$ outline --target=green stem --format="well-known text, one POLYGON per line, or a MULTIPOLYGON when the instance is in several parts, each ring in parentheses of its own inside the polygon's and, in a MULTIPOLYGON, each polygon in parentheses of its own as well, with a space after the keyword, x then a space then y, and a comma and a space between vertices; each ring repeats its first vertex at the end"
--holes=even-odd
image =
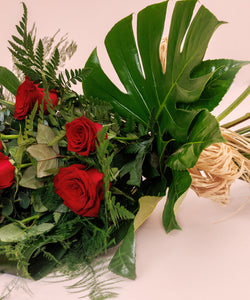
POLYGON ((18 137, 18 135, 8 135, 0 134, 0 140, 4 140, 7 139, 5 140, 9 139, 7 140, 13 139, 17 139, 18 137))
POLYGON ((246 113, 245 115, 239 118, 235 119, 235 120, 222 125, 221 126, 221 127, 226 128, 230 128, 243 122, 249 119, 250 119, 250 113, 246 113))
POLYGON ((236 132, 241 135, 246 133, 250 132, 250 126, 246 126, 246 127, 239 129, 234 132, 236 132))
POLYGON ((19 169, 25 168, 33 165, 31 164, 33 163, 28 163, 24 164, 21 164, 19 167, 19 169))
POLYGON ((237 99, 228 107, 218 116, 217 117, 217 121, 220 122, 222 120, 236 108, 250 93, 250 84, 237 99))
POLYGON ((118 137, 116 136, 111 138, 114 140, 129 141, 137 140, 140 138, 138 137, 132 137, 134 138, 128 137, 118 137))
POLYGON ((20 221, 22 223, 26 223, 30 221, 39 219, 43 214, 38 214, 34 215, 20 221))
POLYGON ((13 223, 15 223, 19 224, 22 228, 26 229, 26 226, 20 221, 14 219, 6 215, 4 215, 4 217, 13 223))
POLYGON ((1 99, 0 98, 0 103, 6 105, 16 106, 15 105, 15 103, 13 102, 8 101, 1 99))

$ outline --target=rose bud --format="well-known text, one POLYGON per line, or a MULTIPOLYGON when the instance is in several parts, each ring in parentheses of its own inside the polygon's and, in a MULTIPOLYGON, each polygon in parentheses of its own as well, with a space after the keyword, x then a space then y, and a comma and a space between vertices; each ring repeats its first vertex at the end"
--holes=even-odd
POLYGON ((97 135, 98 131, 102 129, 102 125, 101 124, 90 121, 88 118, 84 117, 80 117, 70 122, 65 125, 66 129, 66 135, 68 143, 68 150, 71 151, 78 153, 80 155, 84 156, 88 156, 90 152, 94 152, 96 150, 96 146, 95 143, 97 139, 97 135))
POLYGON ((3 149, 3 146, 1 140, 0 141, 0 151, 4 150, 3 149))
POLYGON ((99 212, 101 199, 103 201, 103 173, 99 172, 99 170, 94 168, 85 171, 85 166, 79 164, 75 164, 68 167, 62 168, 59 169, 59 173, 55 176, 53 181, 56 193, 64 200, 64 205, 71 209, 74 212, 79 215, 89 217, 97 217, 99 212))
POLYGON ((24 82, 18 87, 16 96, 15 109, 14 117, 19 120, 25 119, 24 118, 28 115, 29 115, 33 108, 36 102, 38 101, 38 110, 39 110, 42 103, 44 100, 43 110, 44 108, 44 113, 47 113, 47 100, 48 102, 49 100, 53 107, 58 104, 58 96, 56 91, 51 89, 50 94, 50 99, 44 99, 45 95, 44 92, 44 88, 38 88, 39 84, 35 84, 27 78, 26 78, 24 82))

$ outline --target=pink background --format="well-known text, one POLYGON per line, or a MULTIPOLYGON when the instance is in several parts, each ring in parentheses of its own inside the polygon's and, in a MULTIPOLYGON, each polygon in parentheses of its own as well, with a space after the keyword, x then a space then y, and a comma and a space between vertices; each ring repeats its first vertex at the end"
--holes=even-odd
MULTIPOLYGON (((238 180, 232 187, 231 200, 229 205, 223 208, 207 199, 199 198, 190 190, 178 214, 178 220, 183 229, 166 235, 161 223, 161 214, 164 204, 164 200, 160 202, 153 214, 136 233, 137 249, 137 279, 133 281, 125 280, 119 284, 119 300, 151 300, 158 299, 181 300, 221 300, 250 299, 249 279, 250 275, 250 238, 249 234, 250 220, 250 203, 246 203, 245 207, 237 214, 222 222, 215 224, 214 222, 229 215, 234 212, 245 202, 249 199, 249 187, 238 180)), ((70 38, 76 41, 78 45, 78 51, 68 63, 67 68, 82 68, 93 48, 97 46, 104 67, 116 83, 117 79, 104 51, 103 42, 105 35, 117 21, 131 13, 138 11, 154 1, 146 0, 93 0, 89 1, 81 0, 62 1, 56 0, 26 0, 31 27, 34 20, 38 28, 37 37, 51 36, 60 28, 61 34, 68 33, 70 38)), ((230 22, 219 27, 213 37, 208 49, 206 58, 229 58, 245 60, 250 60, 250 0, 231 1, 227 0, 205 0, 199 1, 208 8, 221 20, 230 22)), ((65 287, 67 283, 51 284, 45 279, 38 282, 22 280, 18 283, 27 286, 34 293, 30 296, 21 289, 15 290, 8 300, 78 299, 78 295, 68 293, 65 287)), ((0 57, 2 66, 11 67, 11 58, 7 48, 7 41, 15 31, 15 27, 22 14, 22 7, 19 1, 3 1, 1 8, 0 26, 1 30, 0 57)), ((239 73, 229 92, 224 98, 221 105, 215 111, 215 116, 235 99, 250 83, 250 67, 246 66, 239 73)), ((229 117, 225 121, 240 116, 249 111, 250 97, 248 97, 242 105, 229 117)), ((1 275, 0 284, 0 295, 6 284, 15 277, 7 275, 1 275)), ((171 9, 176 1, 170 1, 169 8, 171 9)))

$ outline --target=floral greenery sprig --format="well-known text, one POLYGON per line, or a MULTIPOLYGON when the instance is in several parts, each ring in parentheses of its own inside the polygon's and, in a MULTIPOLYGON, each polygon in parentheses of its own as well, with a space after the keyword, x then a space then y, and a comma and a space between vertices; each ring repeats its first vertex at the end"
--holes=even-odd
MULTIPOLYGON (((65 70, 65 76, 62 72, 57 75, 58 68, 60 64, 60 55, 59 51, 60 41, 51 55, 47 60, 45 56, 46 50, 43 42, 40 38, 37 44, 33 31, 28 31, 27 24, 28 19, 27 14, 27 6, 22 2, 24 13, 22 19, 16 27, 19 36, 13 35, 12 37, 13 41, 9 41, 10 46, 9 50, 16 59, 15 66, 36 83, 42 83, 45 89, 49 90, 53 88, 61 89, 65 89, 67 90, 71 88, 71 83, 76 84, 77 80, 81 82, 83 77, 88 73, 88 70, 79 69, 73 70, 65 70)), ((52 38, 51 43, 54 42, 52 38)))
POLYGON ((112 63, 127 93, 122 92, 110 81, 101 68, 95 49, 83 69, 65 71, 65 76, 57 70, 60 63, 60 52, 57 48, 49 59, 45 59, 42 39, 37 43, 27 28, 27 7, 23 4, 24 14, 17 28, 19 36, 13 36, 10 45, 10 50, 17 60, 16 66, 25 74, 25 80, 21 84, 12 72, 0 66, 0 83, 16 97, 15 105, 2 98, 0 137, 0 207, 1 211, 0 226, 0 259, 4 258, 8 266, 15 265, 18 275, 40 279, 56 267, 65 265, 72 271, 89 264, 97 256, 122 242, 109 265, 109 269, 115 273, 132 279, 136 278, 135 261, 135 231, 148 217, 168 188, 167 200, 163 213, 163 224, 166 232, 180 228, 175 217, 175 205, 183 199, 192 182, 189 170, 196 165, 202 151, 211 144, 224 142, 217 120, 210 112, 220 101, 230 86, 236 73, 246 62, 222 59, 203 61, 206 48, 214 30, 221 24, 212 13, 202 6, 192 20, 196 0, 177 1, 173 14, 168 42, 166 66, 161 64, 159 52, 168 1, 149 6, 139 13, 137 19, 137 44, 132 30, 132 16, 127 17, 116 24, 107 35, 105 44, 112 63), (72 90, 70 85, 77 80, 82 82, 84 95, 79 95, 72 90))

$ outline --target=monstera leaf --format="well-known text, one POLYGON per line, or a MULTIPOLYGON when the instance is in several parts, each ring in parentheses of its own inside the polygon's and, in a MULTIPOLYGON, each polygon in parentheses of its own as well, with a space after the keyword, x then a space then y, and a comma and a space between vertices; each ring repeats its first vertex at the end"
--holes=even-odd
MULTIPOLYGON (((147 126, 153 110, 155 114, 155 128, 157 143, 157 149, 163 178, 163 170, 169 169, 171 181, 167 183, 172 192, 169 193, 163 217, 163 223, 167 232, 174 228, 179 228, 175 223, 165 219, 173 217, 174 202, 185 192, 180 184, 176 183, 177 173, 186 174, 187 169, 195 165, 202 150, 209 145, 216 142, 223 142, 218 123, 210 112, 220 101, 230 86, 236 73, 246 62, 222 59, 203 61, 204 56, 210 39, 217 27, 224 23, 220 21, 204 6, 200 6, 195 16, 193 12, 197 1, 193 0, 177 1, 173 13, 168 38, 166 65, 164 73, 159 56, 159 48, 163 32, 168 1, 148 6, 137 14, 137 42, 133 30, 131 15, 118 22, 111 30, 106 37, 105 44, 109 57, 118 76, 126 91, 122 92, 108 77, 102 69, 95 49, 90 56, 85 67, 92 70, 88 77, 83 80, 83 89, 86 96, 97 97, 111 103, 115 111, 125 118, 134 118, 137 122, 147 126), (173 146, 169 148, 169 140, 173 146)), ((189 188, 191 182, 186 175, 185 189, 189 188)))

